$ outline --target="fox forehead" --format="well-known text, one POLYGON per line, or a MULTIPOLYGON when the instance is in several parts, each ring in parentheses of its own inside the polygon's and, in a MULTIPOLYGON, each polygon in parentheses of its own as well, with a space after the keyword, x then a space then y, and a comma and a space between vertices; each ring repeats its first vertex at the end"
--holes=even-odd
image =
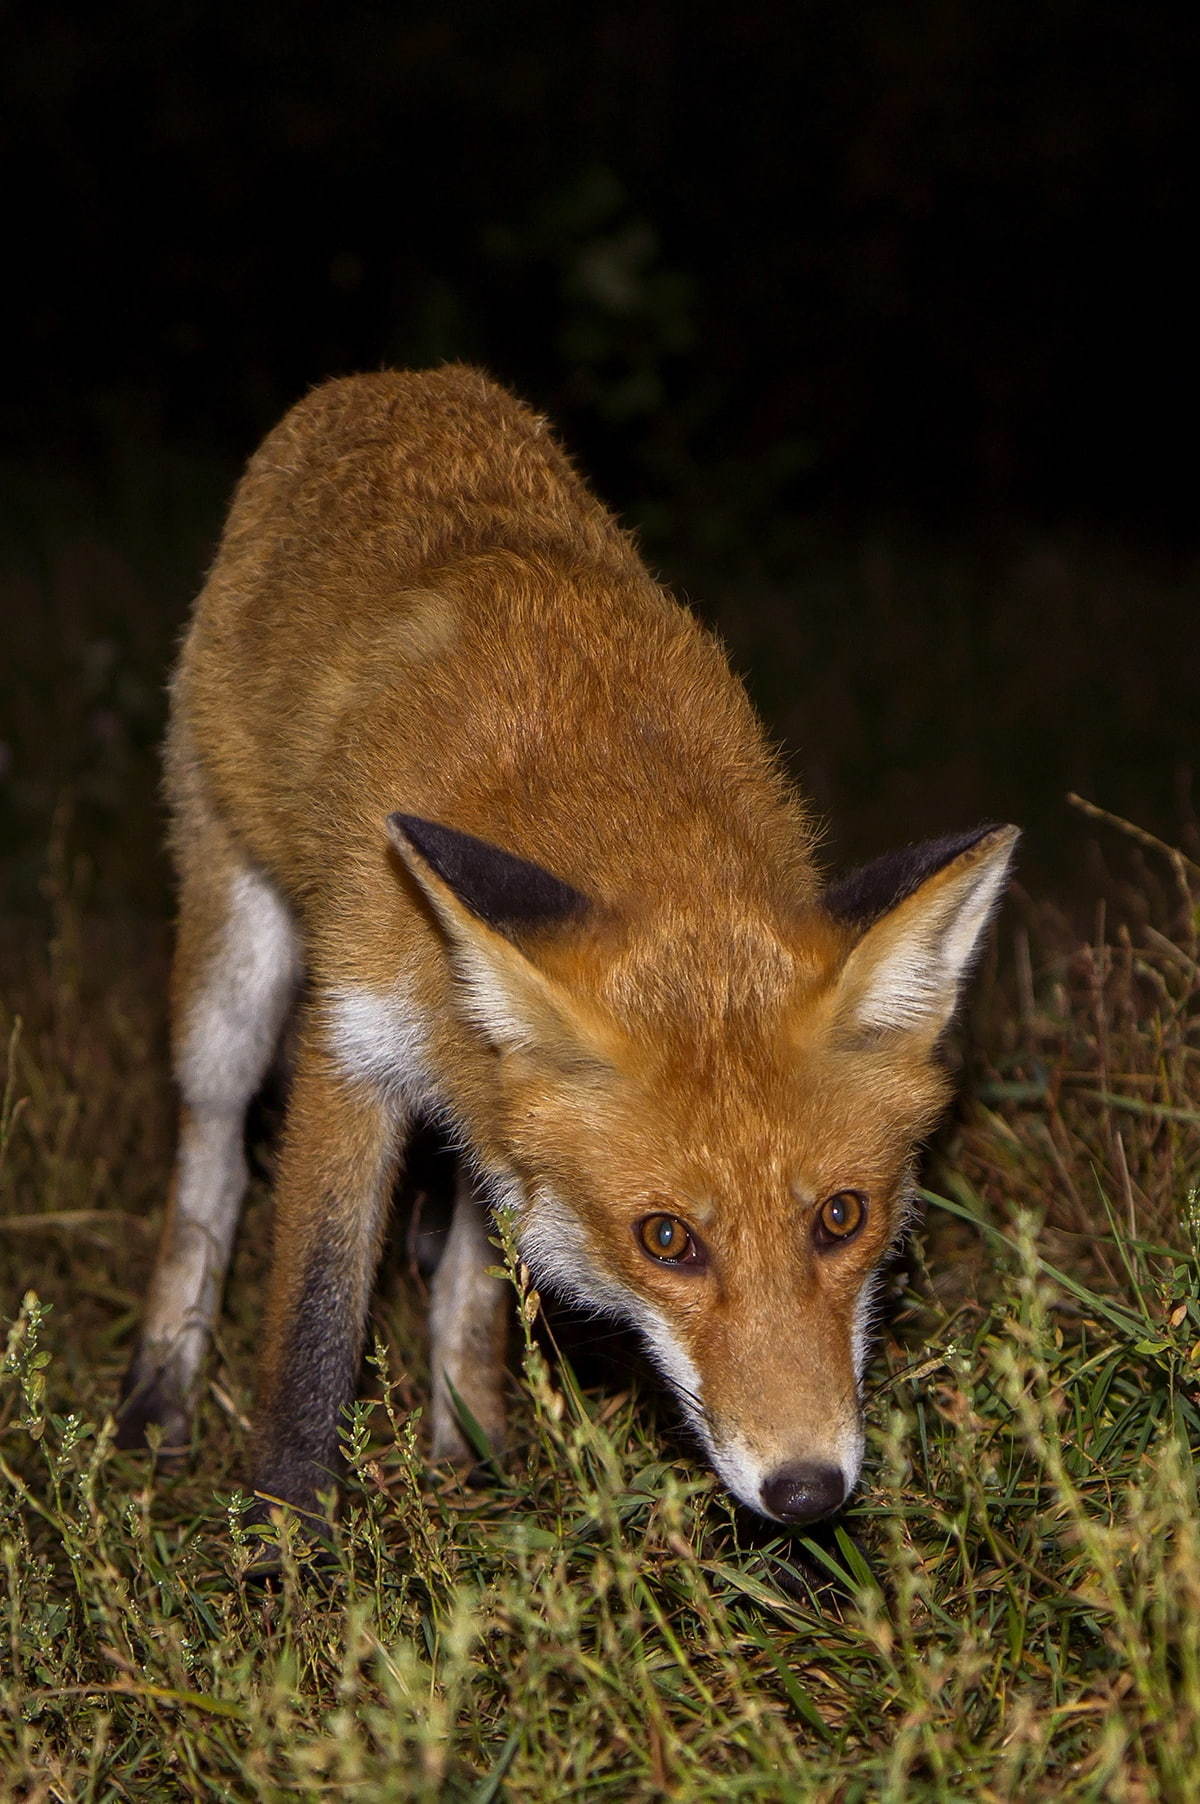
POLYGON ((716 881, 686 901, 658 899, 653 909, 625 904, 623 915, 589 941, 567 937, 559 946, 555 968, 565 984, 583 984, 613 1019, 661 1053, 677 1045, 690 1060, 706 1048, 720 1059, 731 1046, 803 1032, 806 1012, 821 1020, 820 1000, 841 965, 851 936, 822 909, 792 902, 785 912, 768 897, 729 896, 716 881))
POLYGON ((838 1188, 859 1188, 884 1206, 902 1181, 914 1148, 942 1104, 944 1080, 933 1065, 904 1069, 876 1054, 778 1057, 768 1071, 747 1068, 731 1051, 724 1063, 677 1064, 632 1076, 620 1071, 583 1086, 535 1077, 514 1096, 510 1132, 524 1163, 568 1200, 584 1199, 597 1211, 629 1212, 659 1208, 684 1214, 697 1227, 716 1226, 730 1214, 740 1218, 798 1214, 838 1188))
POLYGON ((681 916, 641 922, 616 947, 602 935, 582 948, 567 935, 552 966, 564 986, 587 995, 612 1024, 610 1081, 601 1074, 583 1099, 572 1095, 568 1106, 607 1137, 632 1135, 645 1155, 656 1145, 687 1150, 686 1164, 697 1169, 698 1205, 716 1174, 774 1171, 794 1191, 813 1193, 828 1184, 850 1184, 856 1166, 859 1177, 901 1164, 944 1102, 945 1083, 927 1047, 899 1035, 867 1044, 848 1042, 834 1015, 835 988, 853 937, 818 908, 804 909, 780 924, 756 912, 717 907, 703 920, 681 916))

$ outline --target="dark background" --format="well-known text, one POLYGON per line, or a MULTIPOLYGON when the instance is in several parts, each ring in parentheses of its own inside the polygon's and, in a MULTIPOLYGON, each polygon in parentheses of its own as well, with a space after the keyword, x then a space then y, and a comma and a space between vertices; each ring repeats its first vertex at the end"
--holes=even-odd
POLYGON ((3 105, 9 296, 19 315, 0 392, 0 647, 0 834, 20 851, 64 793, 98 838, 149 795, 169 646, 213 544, 236 469, 274 419, 315 380, 343 371, 462 357, 479 360, 550 412, 600 491, 640 530, 649 557, 718 624, 844 856, 981 817, 1010 815, 1030 825, 1029 869, 1070 885, 1091 858, 1062 796, 1072 786, 1168 835, 1191 837, 1196 675, 1195 295, 1183 270, 1195 237, 1193 31, 1184 10, 1064 0, 1025 9, 991 0, 687 7, 652 1, 563 7, 112 3, 3 9, 3 105))

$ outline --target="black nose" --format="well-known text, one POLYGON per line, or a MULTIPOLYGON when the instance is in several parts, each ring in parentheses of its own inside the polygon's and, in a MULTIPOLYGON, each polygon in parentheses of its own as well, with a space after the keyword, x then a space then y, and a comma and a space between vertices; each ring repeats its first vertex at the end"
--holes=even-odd
POLYGON ((762 1483, 761 1492, 763 1507, 773 1516, 788 1522, 801 1523, 813 1521, 836 1510, 845 1499, 846 1487, 843 1473, 840 1467, 809 1462, 795 1462, 781 1467, 762 1483))

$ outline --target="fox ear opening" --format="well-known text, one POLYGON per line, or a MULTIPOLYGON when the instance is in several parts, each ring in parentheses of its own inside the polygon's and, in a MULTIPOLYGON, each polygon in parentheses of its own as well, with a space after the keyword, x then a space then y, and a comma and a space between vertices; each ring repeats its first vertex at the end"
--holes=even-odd
POLYGON ((934 840, 885 855, 831 886, 824 903, 835 918, 866 929, 847 957, 838 983, 837 1016, 854 1032, 871 1037, 906 1032, 933 1041, 951 1018, 991 914, 1000 898, 1019 832, 1012 826, 987 826, 967 834, 934 840))
POLYGON ((562 1069, 582 1070, 605 1062, 596 1029, 569 993, 534 961, 515 939, 583 917, 590 907, 587 898, 544 868, 455 829, 403 813, 393 813, 386 821, 392 845, 429 903, 445 933, 459 986, 463 1013, 495 1046, 543 1057, 562 1069))

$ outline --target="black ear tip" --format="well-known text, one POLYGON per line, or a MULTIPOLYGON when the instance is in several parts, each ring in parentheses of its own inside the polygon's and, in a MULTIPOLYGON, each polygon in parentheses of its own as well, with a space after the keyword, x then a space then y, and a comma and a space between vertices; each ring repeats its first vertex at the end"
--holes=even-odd
POLYGON ((402 811, 394 811, 385 818, 391 842, 401 852, 408 850, 414 851, 442 877, 448 876, 443 867, 448 861, 453 863, 455 853, 466 839, 466 835, 459 835, 439 823, 402 811))
POLYGON ((393 845, 413 850, 469 911, 500 931, 544 928, 587 913, 590 906, 585 896, 541 866, 445 824, 397 811, 386 818, 393 845))
POLYGON ((1010 857, 1021 837, 1021 829, 1012 823, 992 823, 978 829, 973 841, 967 846, 966 851, 977 851, 981 856, 989 854, 1006 852, 1010 857))
POLYGON ((894 850, 832 883, 826 893, 825 906, 834 917, 865 928, 915 892, 924 881, 949 864, 961 858, 981 858, 992 851, 1011 850, 1020 836, 1019 829, 1007 823, 988 823, 969 830, 894 850))

